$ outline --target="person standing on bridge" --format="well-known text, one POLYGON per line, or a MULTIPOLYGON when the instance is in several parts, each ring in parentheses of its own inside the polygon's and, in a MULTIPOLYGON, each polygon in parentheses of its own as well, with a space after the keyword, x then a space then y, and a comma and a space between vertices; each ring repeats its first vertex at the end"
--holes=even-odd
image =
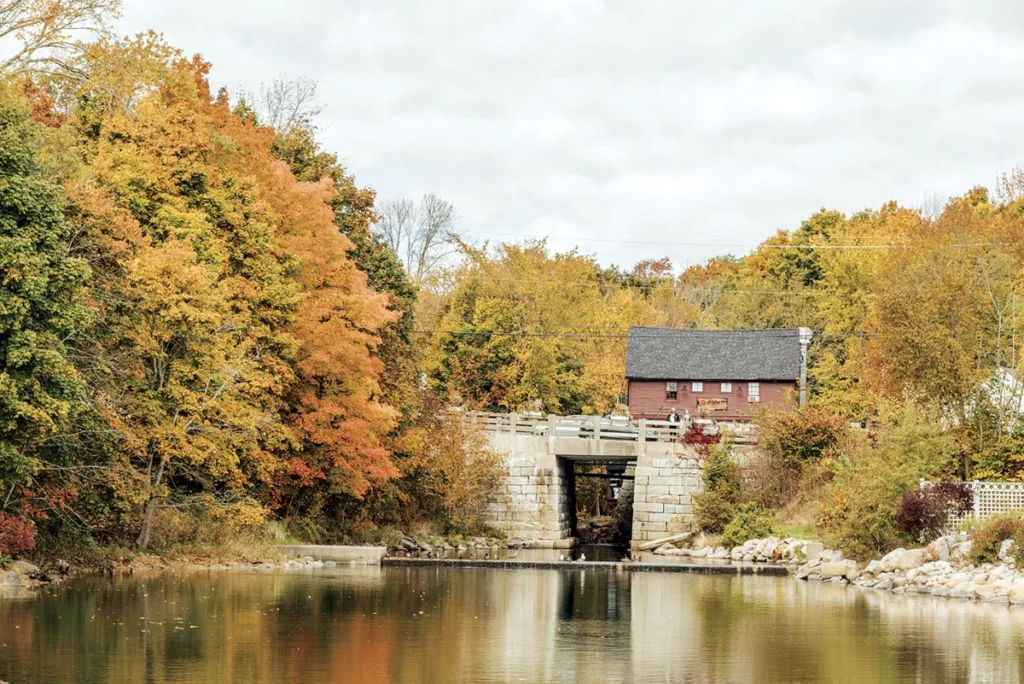
POLYGON ((680 417, 677 412, 675 407, 671 407, 671 411, 668 415, 666 420, 670 423, 680 423, 680 417))

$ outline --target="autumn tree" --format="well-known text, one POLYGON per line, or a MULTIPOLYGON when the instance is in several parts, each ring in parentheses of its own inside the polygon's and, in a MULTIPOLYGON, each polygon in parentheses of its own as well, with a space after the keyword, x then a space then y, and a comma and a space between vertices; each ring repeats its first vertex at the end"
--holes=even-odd
POLYGON ((0 516, 7 507, 22 511, 41 464, 40 457, 48 439, 67 429, 83 402, 82 379, 68 359, 65 341, 77 334, 87 318, 82 303, 84 284, 89 272, 86 263, 67 254, 71 231, 64 214, 64 200, 61 190, 43 177, 37 161, 37 130, 29 119, 29 106, 6 87, 0 86, 0 459, 0 516))
POLYGON ((110 21, 119 15, 121 0, 0 0, 0 43, 9 48, 7 54, 0 54, 0 73, 29 74, 43 72, 55 72, 66 75, 79 73, 75 58, 85 47, 86 40, 92 36, 106 32, 110 21))

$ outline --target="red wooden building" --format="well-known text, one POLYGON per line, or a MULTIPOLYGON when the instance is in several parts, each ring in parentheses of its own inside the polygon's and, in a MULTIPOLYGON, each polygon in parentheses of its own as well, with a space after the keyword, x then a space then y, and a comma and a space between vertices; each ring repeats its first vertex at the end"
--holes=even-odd
POLYGON ((749 421, 758 410, 767 405, 795 406, 805 361, 806 345, 810 340, 810 329, 736 330, 687 330, 664 328, 630 327, 626 363, 629 409, 633 418, 664 420, 674 407, 681 416, 705 416, 718 420, 749 421))

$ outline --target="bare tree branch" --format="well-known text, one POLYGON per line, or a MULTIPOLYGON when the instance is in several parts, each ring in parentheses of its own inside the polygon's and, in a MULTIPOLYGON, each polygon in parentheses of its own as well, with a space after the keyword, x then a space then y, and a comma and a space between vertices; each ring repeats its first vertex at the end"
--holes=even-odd
POLYGON ((0 0, 0 44, 12 47, 13 52, 0 55, 0 72, 17 74, 60 71, 74 72, 68 57, 82 50, 83 40, 91 34, 101 35, 109 31, 109 22, 120 14, 121 0, 0 0))
POLYGON ((432 193, 424 194, 418 206, 410 198, 385 198, 379 202, 376 230, 393 249, 402 261, 407 272, 414 282, 421 283, 435 274, 457 250, 457 235, 454 229, 458 216, 454 205, 432 193))

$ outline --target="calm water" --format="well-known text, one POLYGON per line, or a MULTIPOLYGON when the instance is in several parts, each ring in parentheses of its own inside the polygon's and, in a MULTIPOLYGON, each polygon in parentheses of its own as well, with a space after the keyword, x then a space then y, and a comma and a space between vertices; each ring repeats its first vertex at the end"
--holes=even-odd
POLYGON ((1021 682, 1024 659, 1024 610, 912 596, 905 597, 786 579, 721 577, 584 569, 559 571, 408 568, 347 568, 300 572, 204 573, 80 581, 53 588, 32 599, 0 599, 0 680, 18 683, 130 683, 509 682, 1021 682))

